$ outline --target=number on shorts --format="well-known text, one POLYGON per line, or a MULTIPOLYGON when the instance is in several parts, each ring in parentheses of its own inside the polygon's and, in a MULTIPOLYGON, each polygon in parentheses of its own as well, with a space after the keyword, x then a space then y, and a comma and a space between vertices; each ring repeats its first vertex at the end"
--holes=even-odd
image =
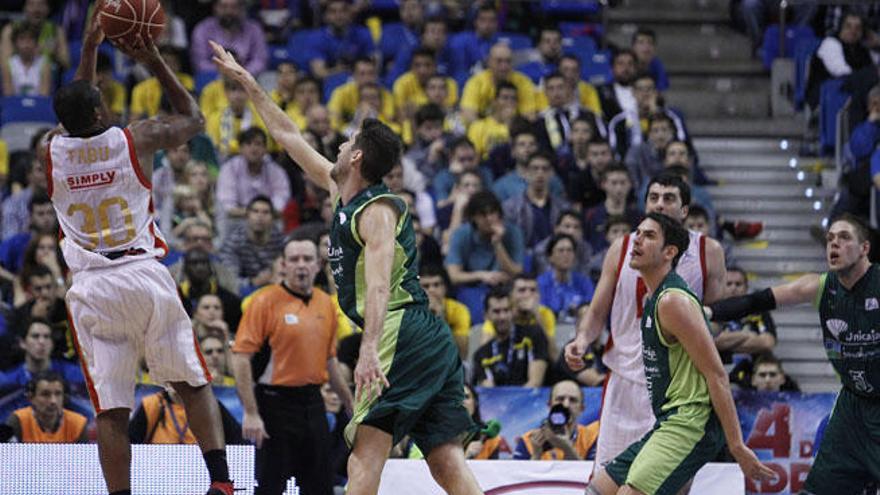
POLYGON ((132 214, 128 204, 125 199, 119 196, 115 196, 103 200, 96 209, 85 203, 77 203, 70 205, 66 214, 71 217, 78 212, 82 212, 83 220, 81 231, 85 233, 89 240, 89 245, 83 247, 90 249, 97 249, 101 240, 108 247, 116 247, 127 243, 134 239, 136 235, 132 214), (120 238, 114 237, 111 228, 110 211, 113 206, 117 206, 123 218, 125 230, 124 235, 120 238))

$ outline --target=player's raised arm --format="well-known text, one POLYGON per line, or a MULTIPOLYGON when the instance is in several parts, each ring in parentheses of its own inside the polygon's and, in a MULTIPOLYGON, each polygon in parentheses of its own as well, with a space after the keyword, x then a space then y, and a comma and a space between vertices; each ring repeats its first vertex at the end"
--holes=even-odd
POLYGON ((97 53, 100 45, 104 39, 104 34, 99 22, 98 18, 104 0, 98 0, 93 7, 89 18, 86 23, 82 45, 81 52, 80 62, 73 79, 76 80, 86 80, 94 84, 96 80, 97 53))
POLYGON ((700 373, 705 377, 712 405, 724 432, 729 450, 742 469, 746 477, 753 479, 771 479, 775 476, 774 472, 762 464, 751 450, 744 444, 733 399, 730 390, 728 376, 723 366, 713 340, 705 324, 702 312, 694 300, 683 294, 671 291, 661 295, 657 304, 658 326, 664 334, 671 335, 680 343, 700 373))
POLYGON ((337 196, 336 185, 330 173, 334 165, 309 145, 302 136, 298 127, 283 110, 279 108, 248 71, 238 63, 230 53, 214 41, 209 41, 214 53, 213 59, 222 75, 241 83, 273 138, 283 147, 294 161, 301 166, 311 180, 324 189, 330 192, 333 199, 337 196))
POLYGON ((609 248, 604 259, 600 278, 595 288, 593 298, 584 317, 578 321, 575 340, 566 345, 564 350, 566 363, 572 370, 577 371, 585 367, 583 357, 590 344, 596 340, 605 326, 613 301, 615 286, 617 280, 618 268, 623 248, 623 238, 615 241, 609 248))
POLYGON ((820 285, 820 275, 812 273, 804 275, 793 281, 788 283, 741 296, 728 298, 709 305, 709 316, 712 321, 729 321, 738 319, 751 314, 773 310, 780 306, 786 306, 814 302, 819 293, 820 285))

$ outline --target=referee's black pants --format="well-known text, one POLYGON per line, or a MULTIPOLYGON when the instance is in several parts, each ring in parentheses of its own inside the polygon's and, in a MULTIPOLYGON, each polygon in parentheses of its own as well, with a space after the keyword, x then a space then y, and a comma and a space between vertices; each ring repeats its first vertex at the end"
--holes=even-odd
POLYGON ((318 384, 299 387, 290 387, 257 385, 255 392, 259 412, 269 436, 256 452, 255 475, 259 485, 255 491, 255 495, 279 495, 283 493, 288 479, 294 477, 302 495, 332 495, 332 475, 329 462, 330 434, 323 401, 318 384))

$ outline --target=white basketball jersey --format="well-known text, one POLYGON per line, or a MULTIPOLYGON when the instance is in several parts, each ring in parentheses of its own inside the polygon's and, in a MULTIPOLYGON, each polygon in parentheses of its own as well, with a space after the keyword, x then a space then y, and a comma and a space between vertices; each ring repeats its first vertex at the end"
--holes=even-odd
POLYGON ((48 166, 49 192, 62 232, 62 248, 67 264, 74 273, 85 269, 105 267, 138 259, 167 255, 167 246, 154 221, 150 182, 142 175, 129 130, 113 127, 96 136, 85 138, 57 136, 50 141, 48 166), (120 251, 135 251, 132 255, 119 257, 111 260, 102 254, 120 251))
MULTIPOLYGON (((631 234, 624 237, 618 264, 618 274, 610 316, 610 337, 603 356, 603 363, 614 372, 630 380, 646 384, 642 352, 642 340, 640 322, 648 289, 637 271, 629 266, 632 249, 631 234)), ((706 282, 705 236, 694 231, 689 231, 690 242, 687 251, 682 255, 675 271, 683 278, 694 293, 702 300, 706 282)))

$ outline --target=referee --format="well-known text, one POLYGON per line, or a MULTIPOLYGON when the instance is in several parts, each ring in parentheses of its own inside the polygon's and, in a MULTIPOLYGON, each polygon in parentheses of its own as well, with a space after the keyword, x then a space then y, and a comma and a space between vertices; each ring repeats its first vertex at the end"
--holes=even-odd
POLYGON ((256 463, 257 495, 280 495, 284 490, 288 479, 293 475, 302 492, 311 495, 332 495, 332 477, 329 462, 330 435, 320 388, 328 380, 351 415, 352 395, 339 374, 336 356, 336 313, 330 295, 312 285, 318 270, 317 246, 314 241, 300 236, 287 241, 283 253, 283 281, 256 291, 240 323, 233 348, 233 369, 241 402, 244 408, 243 436, 257 446, 256 463))

